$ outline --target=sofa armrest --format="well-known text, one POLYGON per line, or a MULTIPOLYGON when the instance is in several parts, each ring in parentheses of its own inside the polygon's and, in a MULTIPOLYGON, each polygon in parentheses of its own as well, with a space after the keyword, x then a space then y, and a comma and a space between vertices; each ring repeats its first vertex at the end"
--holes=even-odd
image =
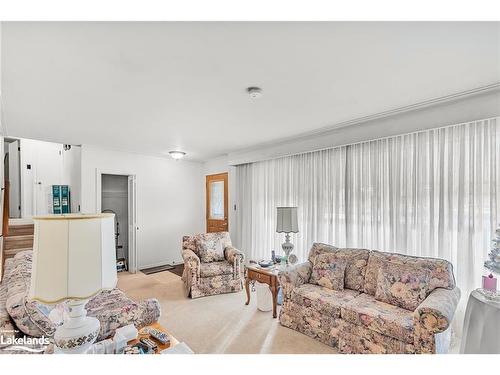
POLYGON ((278 279, 283 290, 283 294, 285 299, 289 299, 291 296, 292 289, 308 282, 312 272, 312 263, 308 261, 303 263, 288 267, 278 273, 278 279))
POLYGON ((428 332, 433 334, 445 331, 451 323, 460 298, 460 289, 457 287, 451 290, 442 288, 437 288, 429 294, 425 300, 418 306, 414 313, 414 322, 419 325, 428 332))
POLYGON ((226 246, 224 251, 225 257, 228 262, 232 264, 234 264, 235 261, 239 259, 241 263, 244 261, 244 254, 239 250, 232 246, 226 246))

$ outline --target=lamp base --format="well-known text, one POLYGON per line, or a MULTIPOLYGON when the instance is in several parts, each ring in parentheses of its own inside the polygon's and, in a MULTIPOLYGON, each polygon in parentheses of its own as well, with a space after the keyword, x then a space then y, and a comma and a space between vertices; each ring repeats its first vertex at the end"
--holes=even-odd
POLYGON ((292 252, 294 248, 294 246, 290 241, 290 236, 287 232, 285 236, 285 241, 282 245, 283 252, 285 253, 286 257, 286 262, 284 263, 288 264, 288 260, 289 256, 292 252))
POLYGON ((98 319, 91 317, 87 317, 87 313, 85 309, 85 305, 89 300, 71 300, 68 302, 69 310, 68 317, 63 324, 57 328, 54 336, 55 346, 55 353, 76 354, 84 354, 91 348, 99 333, 100 327, 100 323, 98 319))

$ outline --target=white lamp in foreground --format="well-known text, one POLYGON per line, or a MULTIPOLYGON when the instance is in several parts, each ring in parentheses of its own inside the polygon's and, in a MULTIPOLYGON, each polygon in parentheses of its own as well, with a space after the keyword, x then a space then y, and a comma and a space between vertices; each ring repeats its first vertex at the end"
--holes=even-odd
POLYGON ((117 284, 116 261, 116 253, 114 241, 114 214, 97 214, 93 215, 75 214, 67 215, 51 215, 34 217, 34 242, 30 298, 46 304, 55 304, 67 300, 69 309, 68 317, 63 325, 57 328, 54 338, 57 351, 67 353, 85 353, 92 345, 99 333, 100 323, 96 318, 86 316, 85 303, 103 289, 113 289, 117 284))
POLYGON ((277 207, 277 223, 276 232, 281 233, 285 233, 285 243, 282 244, 282 248, 286 256, 286 263, 288 263, 288 259, 294 248, 294 245, 290 241, 290 237, 289 233, 298 233, 297 207, 277 207))

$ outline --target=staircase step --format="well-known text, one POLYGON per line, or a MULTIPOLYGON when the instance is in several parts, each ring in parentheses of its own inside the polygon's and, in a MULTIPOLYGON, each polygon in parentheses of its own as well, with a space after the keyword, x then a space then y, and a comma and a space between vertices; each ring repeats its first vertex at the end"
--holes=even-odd
POLYGON ((21 236, 9 236, 4 238, 4 250, 33 248, 33 240, 34 236, 32 235, 23 235, 21 236))
POLYGON ((22 251, 28 250, 32 250, 32 248, 17 248, 19 249, 14 249, 4 250, 4 260, 7 259, 12 258, 18 253, 22 251))
POLYGON ((34 224, 24 224, 20 225, 9 225, 8 234, 9 237, 15 236, 32 235, 34 234, 34 224))

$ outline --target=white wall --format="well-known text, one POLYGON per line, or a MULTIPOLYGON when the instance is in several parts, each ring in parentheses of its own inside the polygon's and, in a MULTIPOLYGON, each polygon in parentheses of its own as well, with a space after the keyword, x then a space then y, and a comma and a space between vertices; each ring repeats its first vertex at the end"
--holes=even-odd
MULTIPOLYGON (((50 184, 65 184, 70 186, 72 212, 78 212, 78 207, 80 204, 80 179, 81 173, 80 168, 81 148, 73 145, 70 151, 64 151, 62 144, 29 139, 20 138, 21 144, 21 170, 22 218, 28 219, 32 217, 34 213, 34 206, 35 192, 37 180, 44 180, 45 186, 46 194, 51 194, 50 184), (53 152, 60 151, 60 158, 54 158, 53 152), (48 177, 47 170, 54 169, 48 177), (53 162, 57 163, 57 165, 46 165, 53 162), (27 169, 27 165, 31 165, 31 169, 27 169)), ((45 198, 38 196, 39 200, 38 205, 48 205, 45 198)), ((38 213, 44 213, 45 208, 38 207, 38 213)))
POLYGON ((63 160, 63 169, 62 180, 61 184, 69 185, 71 194, 71 211, 75 213, 79 212, 80 206, 80 197, 81 175, 81 147, 72 145, 70 150, 62 150, 63 160))
POLYGON ((137 245, 138 269, 157 265, 177 263, 182 262, 181 251, 182 235, 204 232, 204 209, 203 164, 184 160, 178 161, 170 159, 108 150, 83 144, 82 148, 81 203, 81 210, 85 213, 96 213, 96 170, 98 169, 103 173, 130 174, 136 175, 137 193, 137 245))
MULTIPOLYGON (((229 204, 228 211, 228 220, 230 236, 234 240, 236 237, 236 225, 235 227, 236 212, 234 208, 236 203, 235 188, 235 167, 228 164, 228 156, 223 156, 211 159, 205 162, 203 166, 204 176, 228 172, 228 200, 229 204)), ((204 198, 206 196, 205 176, 203 177, 204 198)), ((204 211, 204 225, 206 229, 206 215, 204 211)), ((206 208, 206 201, 204 208, 205 211, 206 208)))

